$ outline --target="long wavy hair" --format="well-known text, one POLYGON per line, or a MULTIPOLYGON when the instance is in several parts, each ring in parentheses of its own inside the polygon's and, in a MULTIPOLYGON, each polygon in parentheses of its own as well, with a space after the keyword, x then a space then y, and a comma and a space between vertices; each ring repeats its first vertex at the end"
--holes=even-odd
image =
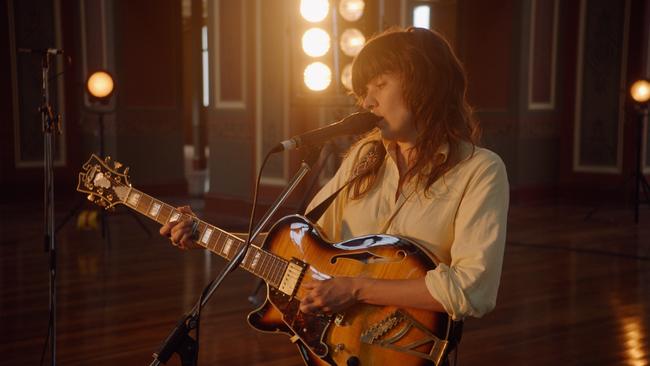
MULTIPOLYGON (((467 77, 462 65, 446 39, 439 33, 426 29, 410 27, 406 29, 391 28, 369 40, 354 60, 352 71, 352 91, 360 105, 367 94, 367 85, 381 74, 395 73, 401 77, 404 101, 411 113, 417 133, 414 162, 405 174, 407 178, 415 178, 419 188, 427 192, 430 186, 461 161, 461 144, 466 141, 472 145, 472 153, 480 141, 481 129, 467 100, 466 92, 467 77), (446 160, 442 159, 437 153, 446 142, 449 148, 446 160)), ((351 184, 348 195, 351 199, 360 199, 374 186, 386 153, 379 131, 375 130, 357 143, 365 145, 369 143, 369 149, 364 146, 358 150, 365 152, 355 157, 354 174, 359 176, 351 184)))

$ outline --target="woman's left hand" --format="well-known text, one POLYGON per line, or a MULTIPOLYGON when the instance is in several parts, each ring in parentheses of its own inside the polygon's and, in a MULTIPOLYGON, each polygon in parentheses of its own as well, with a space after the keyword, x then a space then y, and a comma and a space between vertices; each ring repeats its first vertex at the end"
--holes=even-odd
POLYGON ((345 309, 357 303, 360 283, 360 278, 344 277, 339 277, 321 281, 315 280, 305 283, 301 286, 308 292, 301 302, 300 310, 305 313, 336 313, 345 309))

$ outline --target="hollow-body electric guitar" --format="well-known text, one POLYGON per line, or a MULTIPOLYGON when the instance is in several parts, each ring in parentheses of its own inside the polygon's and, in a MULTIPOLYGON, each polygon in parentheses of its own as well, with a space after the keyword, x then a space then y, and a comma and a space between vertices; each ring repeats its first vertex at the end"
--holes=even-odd
MULTIPOLYGON (((368 235, 337 243, 331 243, 325 240, 316 226, 302 216, 292 215, 279 220, 271 229, 262 246, 251 246, 240 266, 265 281, 268 295, 264 304, 248 315, 250 325, 260 331, 286 334, 298 348, 307 365, 438 365, 445 361, 449 351, 459 337, 459 331, 448 315, 416 309, 357 304, 338 314, 307 314, 299 311, 300 302, 305 294, 302 283, 313 280, 324 280, 338 276, 357 276, 380 279, 407 279, 423 277, 428 270, 436 267, 426 250, 404 239, 388 235, 368 235)), ((103 160, 93 154, 83 166, 84 172, 80 173, 77 190, 88 194, 88 199, 106 208, 122 204, 162 224, 190 217, 170 206, 132 187, 127 174, 128 169, 108 158, 103 160)), ((232 234, 192 217, 195 222, 197 243, 230 261, 244 244, 243 240, 232 234)))

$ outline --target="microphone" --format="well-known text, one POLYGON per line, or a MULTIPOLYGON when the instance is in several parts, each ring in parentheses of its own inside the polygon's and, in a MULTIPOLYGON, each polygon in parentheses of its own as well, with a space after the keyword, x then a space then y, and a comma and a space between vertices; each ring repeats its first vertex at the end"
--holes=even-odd
POLYGON ((17 50, 21 53, 33 53, 48 54, 55 55, 62 54, 65 52, 61 49, 52 48, 42 49, 34 49, 24 48, 20 48, 17 50))
POLYGON ((351 114, 339 121, 324 127, 313 130, 307 132, 293 137, 287 140, 282 141, 271 150, 271 153, 281 152, 280 151, 296 149, 305 145, 319 145, 335 137, 354 134, 359 134, 367 131, 376 126, 376 123, 383 118, 368 112, 357 112, 351 114))

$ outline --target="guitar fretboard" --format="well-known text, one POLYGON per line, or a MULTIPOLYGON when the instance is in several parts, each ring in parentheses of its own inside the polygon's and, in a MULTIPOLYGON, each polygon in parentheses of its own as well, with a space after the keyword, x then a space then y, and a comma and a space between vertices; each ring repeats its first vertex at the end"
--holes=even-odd
MULTIPOLYGON (((193 216, 179 212, 175 208, 136 189, 130 188, 124 204, 163 225, 175 221, 190 219, 196 223, 196 242, 210 251, 219 255, 229 261, 233 259, 245 242, 236 236, 209 224, 193 216)), ((240 266, 264 280, 272 287, 278 287, 287 268, 288 263, 284 259, 251 244, 240 266)))

